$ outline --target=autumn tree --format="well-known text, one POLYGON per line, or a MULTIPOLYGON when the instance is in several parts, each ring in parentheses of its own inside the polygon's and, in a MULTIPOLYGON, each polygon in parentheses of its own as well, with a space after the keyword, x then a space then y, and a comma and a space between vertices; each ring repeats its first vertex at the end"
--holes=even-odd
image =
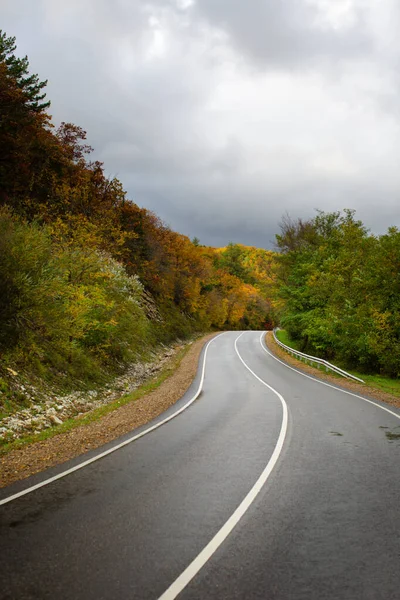
POLYGON ((157 344, 211 329, 260 328, 271 322, 270 284, 273 279, 273 254, 233 243, 223 249, 210 248, 172 230, 156 215, 127 199, 122 183, 116 178, 107 177, 102 162, 92 159, 86 131, 80 126, 65 121, 55 130, 46 111, 49 105, 44 92, 46 82, 29 73, 28 58, 17 58, 15 40, 0 31, 0 205, 0 289, 0 344, 4 360, 18 360, 22 365, 35 362, 38 372, 73 374, 76 380, 99 381, 103 375, 119 369, 157 344))

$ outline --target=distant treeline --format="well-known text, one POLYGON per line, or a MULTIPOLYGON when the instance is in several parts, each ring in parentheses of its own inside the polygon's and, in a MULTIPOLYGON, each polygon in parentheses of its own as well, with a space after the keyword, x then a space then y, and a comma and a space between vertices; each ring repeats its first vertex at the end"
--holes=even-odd
POLYGON ((65 373, 84 380, 99 379, 104 371, 115 369, 140 356, 159 343, 210 329, 258 329, 270 326, 273 319, 269 300, 274 268, 274 252, 231 244, 225 249, 208 248, 173 231, 154 214, 127 199, 120 180, 106 177, 102 162, 90 160, 91 149, 86 142, 86 133, 78 126, 63 122, 56 130, 52 124, 44 91, 46 82, 29 73, 28 58, 20 59, 15 55, 15 39, 0 31, 0 348, 4 364, 28 365, 44 376, 65 373))
POLYGON ((276 236, 280 250, 279 263, 278 293, 281 299, 281 324, 293 338, 301 341, 303 350, 341 361, 346 365, 372 372, 379 372, 395 377, 400 376, 400 231, 392 226, 385 235, 377 236, 371 234, 355 216, 353 211, 347 210, 342 213, 320 213, 309 221, 283 219, 281 235, 276 236))

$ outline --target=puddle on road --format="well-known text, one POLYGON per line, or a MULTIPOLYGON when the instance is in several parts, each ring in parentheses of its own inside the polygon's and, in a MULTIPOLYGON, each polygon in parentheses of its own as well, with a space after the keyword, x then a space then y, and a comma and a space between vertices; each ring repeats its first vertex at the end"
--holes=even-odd
POLYGON ((387 426, 379 426, 379 428, 384 430, 388 430, 384 432, 386 437, 389 442, 389 443, 393 443, 395 441, 400 441, 400 426, 396 426, 391 430, 388 429, 391 429, 387 426))
POLYGON ((391 441, 400 440, 400 433, 394 433, 390 431, 386 431, 385 434, 389 441, 391 441))

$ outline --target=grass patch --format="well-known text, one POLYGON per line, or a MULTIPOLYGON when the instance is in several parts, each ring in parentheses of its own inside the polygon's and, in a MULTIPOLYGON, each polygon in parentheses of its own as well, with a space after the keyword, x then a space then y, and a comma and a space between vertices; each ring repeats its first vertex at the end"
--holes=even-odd
POLYGON ((400 397, 400 380, 387 377, 378 374, 374 375, 361 373, 351 370, 349 372, 363 379, 367 385, 385 392, 396 397, 400 397))
POLYGON ((275 332, 276 337, 279 341, 288 346, 296 350, 301 351, 300 348, 300 342, 296 340, 292 340, 287 332, 284 329, 280 329, 275 332))
POLYGON ((141 386, 132 392, 121 397, 105 405, 92 410, 82 416, 69 418, 60 425, 46 429, 36 434, 29 434, 15 440, 10 441, 4 440, 0 441, 0 455, 4 455, 11 451, 29 444, 40 442, 67 432, 83 425, 87 425, 97 421, 106 415, 127 404, 135 401, 156 389, 167 379, 174 373, 191 347, 191 343, 187 345, 179 351, 170 364, 166 366, 163 370, 141 386))
POLYGON ((0 393, 0 420, 24 408, 28 408, 31 404, 30 400, 25 397, 25 395, 20 392, 16 391, 17 392, 6 392, 0 393))

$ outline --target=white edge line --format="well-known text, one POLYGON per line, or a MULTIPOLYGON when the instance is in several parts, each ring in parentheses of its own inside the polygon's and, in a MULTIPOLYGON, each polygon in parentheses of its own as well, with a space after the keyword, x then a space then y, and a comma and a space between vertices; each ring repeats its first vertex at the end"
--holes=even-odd
POLYGON ((111 448, 81 463, 45 480, 10 496, 0 500, 0 506, 8 503, 18 498, 34 491, 40 488, 66 476, 112 453, 155 430, 171 420, 180 414, 190 406, 198 397, 201 393, 205 375, 205 369, 207 353, 209 347, 211 343, 226 332, 222 332, 210 340, 206 345, 204 354, 201 378, 197 392, 186 404, 174 413, 166 418, 138 434, 133 436, 111 448))
POLYGON ((289 369, 311 380, 336 390, 355 397, 363 400, 391 414, 400 420, 400 415, 385 407, 377 403, 362 396, 349 391, 343 389, 306 374, 299 370, 287 364, 272 354, 265 346, 263 342, 263 337, 265 337, 265 332, 262 332, 260 338, 260 343, 263 350, 274 359, 289 369))
POLYGON ((237 342, 244 332, 243 332, 235 339, 235 350, 239 358, 248 371, 260 382, 278 396, 281 402, 283 410, 282 424, 276 445, 268 463, 251 489, 233 513, 221 528, 211 540, 181 574, 159 598, 158 600, 173 600, 178 596, 216 551, 232 531, 239 521, 249 508, 264 485, 274 468, 282 450, 287 431, 288 421, 288 411, 286 403, 282 396, 272 387, 255 374, 242 358, 237 349, 237 342))

